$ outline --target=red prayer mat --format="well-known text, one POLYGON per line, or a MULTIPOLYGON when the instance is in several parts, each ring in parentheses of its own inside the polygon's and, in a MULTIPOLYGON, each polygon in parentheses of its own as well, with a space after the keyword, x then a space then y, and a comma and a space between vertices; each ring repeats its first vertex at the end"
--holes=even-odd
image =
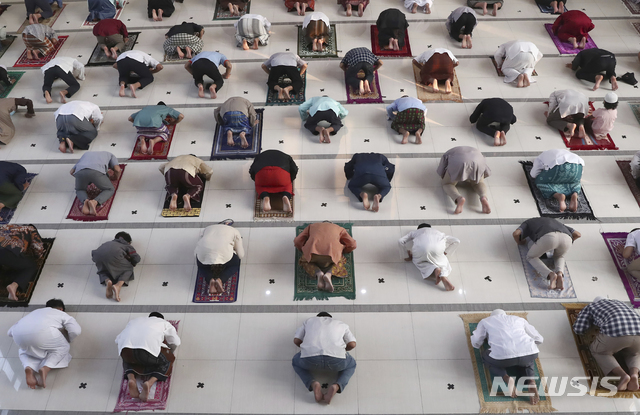
POLYGON ((378 41, 378 30, 376 25, 371 25, 371 38, 372 50, 373 54, 378 56, 397 57, 413 57, 411 50, 409 39, 408 31, 405 32, 405 41, 404 39, 405 46, 398 51, 390 50, 384 50, 379 46, 378 41))
MULTIPOLYGON (((94 221, 107 220, 111 208, 115 197, 115 193, 114 195, 97 209, 97 216, 92 216, 84 215, 82 212, 82 204, 77 197, 75 198, 67 218, 78 221, 94 221)), ((91 184, 87 190, 90 199, 93 199, 101 192, 95 185, 91 184)), ((122 170, 121 174, 117 181, 111 180, 116 192, 117 192, 119 184, 123 176, 126 165, 124 163, 119 165, 122 170)))
POLYGON ((69 36, 59 36, 59 40, 54 49, 49 55, 42 57, 38 59, 27 59, 27 50, 25 49, 19 58, 13 66, 16 67, 42 67, 55 57, 69 36))
POLYGON ((141 140, 136 138, 136 143, 134 149, 130 158, 130 160, 140 160, 163 159, 167 159, 173 137, 175 131, 176 125, 168 125, 167 127, 169 131, 169 137, 167 141, 161 141, 155 144, 154 151, 152 155, 146 154, 141 153, 141 140))
MULTIPOLYGON (((575 135, 573 137, 567 138, 563 131, 558 130, 565 144, 565 146, 571 150, 603 150, 605 149, 614 150, 618 149, 609 133, 606 137, 597 137, 593 135, 587 134, 593 143, 588 145, 585 140, 575 135)), ((589 104, 591 111, 596 110, 591 100, 589 104)), ((548 101, 544 103, 548 105, 548 101)), ((577 128, 576 133, 577 135, 577 128)))

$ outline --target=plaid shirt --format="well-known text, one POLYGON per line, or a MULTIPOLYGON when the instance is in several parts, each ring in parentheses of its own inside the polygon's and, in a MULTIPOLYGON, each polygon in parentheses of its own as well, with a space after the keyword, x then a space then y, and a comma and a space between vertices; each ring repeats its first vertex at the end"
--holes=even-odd
POLYGON ((347 67, 352 66, 360 62, 366 62, 374 66, 376 62, 380 59, 375 55, 368 49, 364 47, 360 47, 349 50, 342 59, 341 63, 347 66, 347 67))
POLYGON ((585 307, 580 313, 573 327, 576 334, 583 334, 593 325, 598 326, 601 333, 611 337, 632 336, 640 335, 640 317, 635 311, 631 309, 623 303, 617 300, 602 299, 585 307))

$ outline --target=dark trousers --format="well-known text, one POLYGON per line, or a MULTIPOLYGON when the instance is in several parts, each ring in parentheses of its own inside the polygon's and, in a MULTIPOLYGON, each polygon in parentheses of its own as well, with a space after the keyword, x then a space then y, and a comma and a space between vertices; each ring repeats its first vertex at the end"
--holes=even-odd
MULTIPOLYGON (((216 87, 216 92, 220 90, 224 83, 223 77, 221 75, 218 68, 214 63, 207 59, 202 58, 192 63, 191 67, 196 87, 200 84, 205 85, 203 79, 205 75, 212 79, 216 87)), ((211 84, 207 84, 205 87, 207 90, 211 84)))
POLYGON ((492 137, 495 135, 496 131, 501 131, 505 132, 505 134, 509 131, 510 127, 510 123, 506 122, 507 123, 500 123, 497 126, 498 123, 485 118, 481 116, 476 123, 476 126, 479 131, 492 137))
POLYGON ((53 16, 53 11, 51 6, 47 0, 25 0, 25 6, 27 11, 27 15, 34 14, 36 13, 36 9, 39 8, 41 9, 41 13, 42 19, 46 19, 53 16))
POLYGON ((331 124, 330 126, 335 130, 329 134, 334 135, 340 130, 343 125, 339 117, 335 113, 334 111, 329 109, 330 110, 318 111, 307 119, 304 126, 315 135, 319 134, 316 130, 317 125, 321 121, 325 121, 331 124))
POLYGON ((450 35, 453 39, 457 41, 462 41, 459 37, 460 34, 471 35, 476 22, 476 19, 474 15, 470 13, 463 13, 457 21, 453 22, 450 26, 450 35))
POLYGON ((240 258, 234 253, 232 258, 226 264, 217 264, 213 265, 207 264, 202 264, 196 256, 198 275, 203 275, 208 285, 213 277, 218 278, 222 281, 223 285, 232 277, 240 265, 240 258), (215 271, 221 270, 217 276, 215 271))
POLYGON ((156 377, 158 381, 165 381, 170 373, 171 364, 172 362, 162 352, 156 357, 144 349, 139 349, 123 348, 121 352, 121 356, 123 360, 124 375, 127 376, 129 373, 156 377))
POLYGON ((80 89, 80 85, 76 79, 71 72, 64 72, 63 69, 58 66, 54 66, 54 67, 47 69, 44 74, 44 81, 42 89, 44 94, 45 91, 51 93, 52 85, 55 80, 60 79, 68 85, 66 97, 70 98, 80 89))
POLYGON ((15 105, 18 106, 26 106, 27 108, 27 113, 31 114, 35 114, 33 106, 33 102, 31 99, 21 98, 15 98, 15 105))
MULTIPOLYGON (((272 193, 266 192, 262 192, 261 194, 260 192, 259 198, 262 199, 265 197, 269 197, 274 194, 272 193)), ((278 192, 284 196, 285 196, 291 200, 292 198, 292 194, 288 192, 278 192)))
POLYGON ((531 377, 535 376, 535 369, 534 371, 535 361, 539 355, 537 353, 529 355, 508 359, 502 359, 500 360, 489 357, 490 349, 487 349, 482 352, 482 357, 484 364, 488 367, 490 374, 494 377, 502 377, 507 375, 507 368, 516 368, 518 371, 518 376, 524 376, 531 377))
POLYGON ((11 84, 9 77, 8 79, 8 74, 6 69, 0 67, 0 82, 4 83, 6 86, 10 86, 11 84))
POLYGON ((154 78, 148 66, 143 63, 127 57, 117 62, 117 67, 119 74, 119 83, 123 83, 128 84, 130 79, 130 73, 133 72, 140 78, 134 82, 140 82, 139 90, 153 82, 154 78))
POLYGON ((4 267, 7 275, 9 275, 11 281, 17 283, 19 287, 23 292, 27 290, 29 284, 36 276, 38 269, 37 262, 33 256, 20 255, 16 255, 8 249, 0 249, 0 266, 4 267))
POLYGON ((595 77, 602 74, 604 71, 604 79, 610 80, 612 76, 616 76, 615 72, 616 60, 613 55, 608 55, 590 61, 587 67, 578 69, 576 73, 576 78, 592 82, 596 82, 595 77))
POLYGON ((193 199, 199 202, 201 201, 202 190, 204 185, 202 180, 198 175, 192 176, 186 171, 182 169, 178 169, 170 168, 165 174, 166 190, 171 195, 175 194, 179 196, 181 195, 188 194, 193 199))
POLYGON ((367 81, 371 84, 373 82, 374 76, 373 66, 366 62, 359 62, 354 65, 347 68, 346 73, 346 81, 347 85, 358 90, 360 81, 367 81), (358 79, 357 75, 360 70, 364 71, 365 77, 362 79, 358 79))
POLYGON ((360 195, 364 186, 370 184, 374 186, 378 189, 378 192, 381 196, 381 202, 391 189, 390 183, 387 177, 378 175, 370 174, 361 174, 363 175, 353 177, 349 180, 348 187, 351 192, 357 197, 360 202, 362 202, 362 199, 360 195))
POLYGON ((292 91, 293 95, 297 94, 301 89, 303 85, 302 79, 299 72, 298 68, 294 66, 275 66, 270 69, 269 75, 267 83, 269 90, 273 90, 276 85, 278 85, 278 80, 282 75, 286 75, 291 81, 292 91))

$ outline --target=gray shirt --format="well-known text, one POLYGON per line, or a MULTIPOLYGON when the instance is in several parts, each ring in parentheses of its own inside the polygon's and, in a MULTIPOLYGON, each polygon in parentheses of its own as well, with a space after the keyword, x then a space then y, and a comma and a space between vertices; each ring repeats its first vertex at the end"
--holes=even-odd
POLYGON ((98 248, 92 251, 92 259, 96 265, 99 278, 101 283, 105 283, 108 278, 115 282, 124 281, 125 283, 134 279, 133 267, 140 262, 141 258, 132 245, 127 242, 122 238, 118 238, 104 243, 98 248))
POLYGON ((490 176, 491 172, 490 168, 487 166, 485 157, 479 150, 473 147, 465 146, 459 146, 450 149, 442 156, 437 171, 438 175, 442 178, 448 173, 452 181, 456 182, 469 180, 477 183, 482 179, 490 176))
POLYGON ((90 169, 98 171, 104 174, 106 174, 108 170, 118 165, 118 160, 112 153, 104 151, 89 151, 82 155, 80 159, 74 167, 76 173, 77 172, 83 169, 90 169))
POLYGON ((276 66, 291 66, 295 67, 299 66, 301 67, 307 63, 297 55, 292 52, 279 52, 272 55, 264 64, 269 69, 276 66))
POLYGON ((519 228, 522 232, 520 239, 523 240, 528 237, 534 242, 538 241, 543 236, 552 232, 561 232, 571 236, 575 230, 567 226, 555 219, 547 217, 538 217, 529 219, 522 223, 519 228))

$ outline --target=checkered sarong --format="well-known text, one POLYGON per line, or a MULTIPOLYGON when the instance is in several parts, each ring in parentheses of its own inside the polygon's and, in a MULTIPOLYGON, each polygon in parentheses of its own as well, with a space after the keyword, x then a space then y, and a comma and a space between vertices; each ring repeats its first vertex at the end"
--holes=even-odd
POLYGON ((192 52, 194 56, 202 51, 203 47, 203 43, 202 39, 197 36, 184 33, 178 33, 165 40, 163 47, 164 50, 167 55, 175 55, 177 47, 183 48, 187 47, 191 48, 192 52))
POLYGON ((425 125, 424 115, 424 111, 418 108, 410 108, 403 111, 397 113, 391 124, 391 128, 400 134, 400 129, 403 129, 411 133, 415 133, 417 131, 421 129, 424 131, 425 125))
POLYGON ((35 36, 28 34, 23 33, 22 36, 25 46, 27 50, 37 50, 41 55, 46 56, 50 54, 55 48, 55 47, 50 39, 45 37, 43 41, 40 40, 35 36))

